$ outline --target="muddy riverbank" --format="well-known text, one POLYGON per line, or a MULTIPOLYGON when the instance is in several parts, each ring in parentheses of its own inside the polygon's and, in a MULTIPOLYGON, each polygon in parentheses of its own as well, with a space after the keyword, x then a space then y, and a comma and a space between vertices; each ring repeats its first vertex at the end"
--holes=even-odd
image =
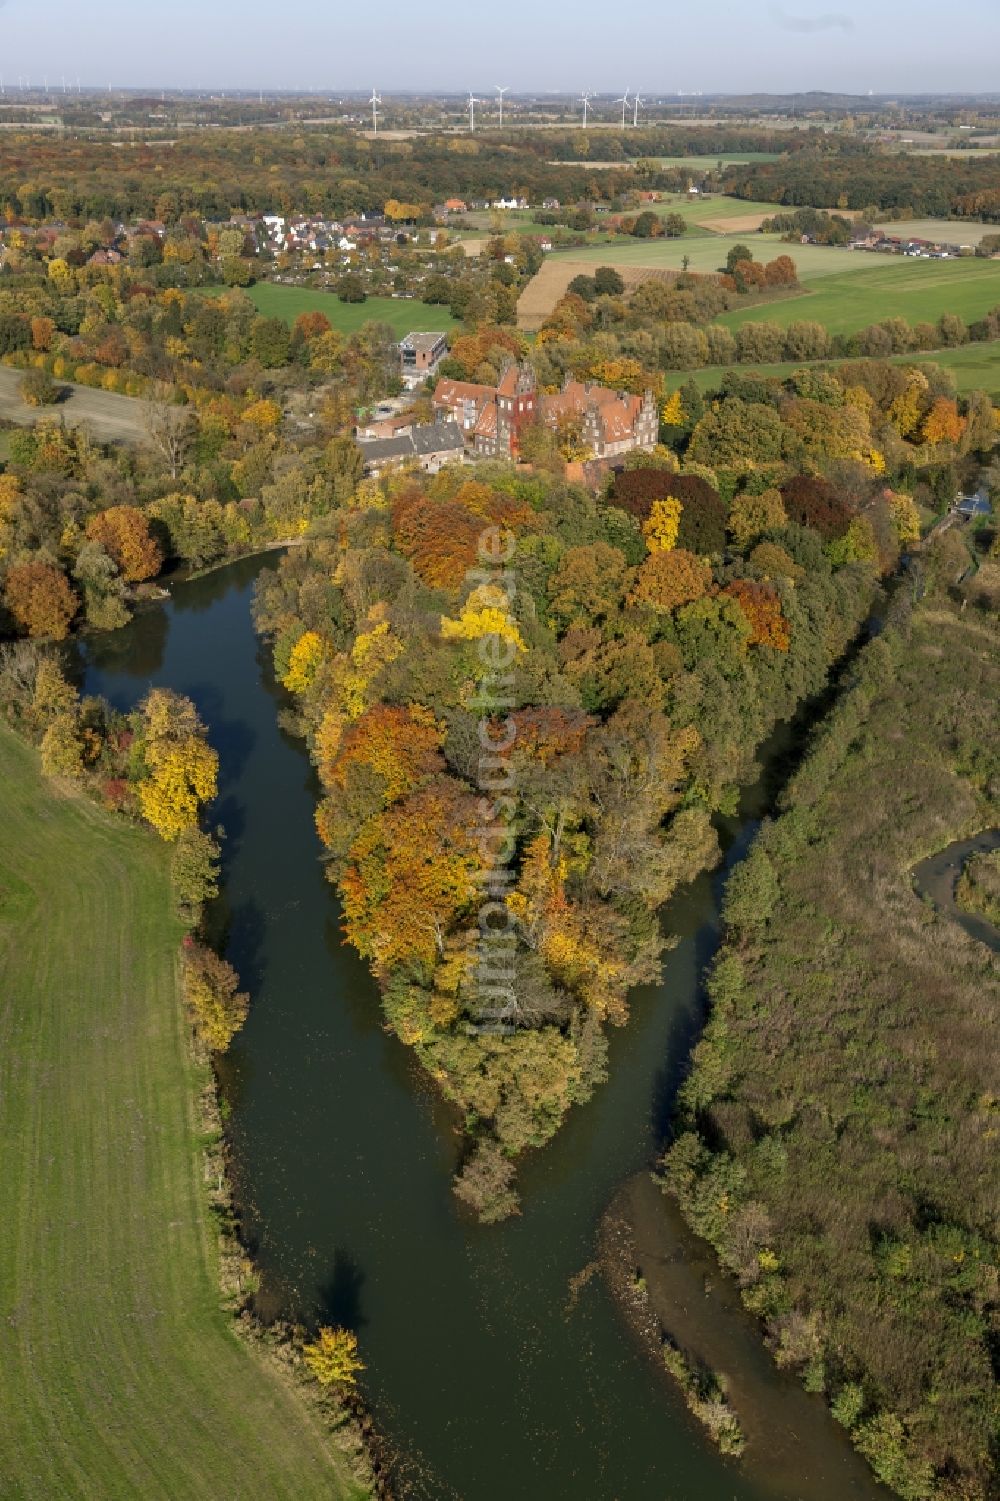
POLYGON ((665 1334, 693 1361, 720 1377, 746 1440, 742 1458, 727 1461, 734 1474, 761 1485, 778 1501, 887 1501, 892 1494, 880 1485, 833 1420, 822 1397, 806 1392, 796 1377, 778 1369, 765 1346, 761 1326, 744 1308, 736 1282, 721 1270, 712 1248, 690 1231, 673 1200, 664 1194, 647 1171, 623 1183, 602 1219, 598 1238, 602 1272, 623 1319, 647 1354, 660 1382, 674 1384, 663 1364, 661 1349, 665 1334))

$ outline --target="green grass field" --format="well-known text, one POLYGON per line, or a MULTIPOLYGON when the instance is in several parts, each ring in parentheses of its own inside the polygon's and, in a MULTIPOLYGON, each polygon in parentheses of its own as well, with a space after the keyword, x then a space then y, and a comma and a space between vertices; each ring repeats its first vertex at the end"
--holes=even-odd
MULTIPOLYGON (((957 392, 964 394, 974 389, 984 389, 1000 402, 1000 341, 962 346, 956 349, 891 357, 893 363, 935 363, 950 371, 954 375, 957 392)), ((727 370, 738 370, 785 378, 805 363, 800 361, 755 366, 747 365, 706 368, 690 372, 670 371, 664 377, 666 390, 672 391, 692 379, 703 392, 716 388, 727 370)), ((820 364, 836 365, 838 361, 827 361, 820 364)))
MULTIPOLYGON (((786 298, 774 303, 740 308, 723 315, 719 321, 732 328, 750 321, 769 320, 784 326, 801 319, 819 321, 833 333, 851 332, 889 317, 902 316, 912 324, 934 321, 944 313, 956 313, 968 322, 981 317, 1000 302, 1000 263, 976 258, 940 261, 912 259, 896 256, 879 258, 858 252, 840 251, 853 262, 847 270, 825 277, 803 295, 786 298)), ((804 247, 792 254, 804 282, 812 252, 820 247, 804 247)))
POLYGON ((611 247, 586 247, 565 252, 565 259, 581 263, 581 269, 597 263, 629 268, 681 268, 685 255, 693 272, 711 273, 723 266, 730 246, 745 243, 760 261, 787 253, 793 258, 804 293, 767 302, 754 301, 723 315, 719 321, 734 329, 745 322, 767 320, 786 326, 796 320, 816 320, 835 332, 851 332, 891 316, 902 316, 912 323, 935 320, 944 312, 955 312, 968 321, 981 317, 1000 302, 1000 262, 969 257, 958 260, 931 261, 894 256, 879 257, 838 247, 789 245, 776 236, 703 234, 692 238, 620 242, 611 247))
MULTIPOLYGON (((688 236, 720 238, 719 234, 706 226, 713 221, 742 217, 770 215, 780 211, 780 204, 751 201, 720 195, 690 196, 678 193, 627 211, 633 215, 647 208, 661 217, 676 213, 686 220, 688 236)), ((508 233, 551 234, 559 227, 541 223, 536 219, 532 210, 512 210, 503 212, 503 232, 508 233)), ((466 215, 467 221, 474 226, 476 235, 487 234, 493 231, 494 215, 486 212, 466 215)), ((602 227, 604 215, 595 217, 595 232, 605 244, 610 237, 602 227)), ((662 241, 651 242, 659 246, 662 241)))
POLYGON ((342 303, 334 293, 313 289, 279 285, 267 282, 258 282, 247 291, 262 316, 282 318, 291 325, 302 312, 323 311, 335 329, 346 334, 354 332, 368 322, 388 323, 400 338, 410 332, 431 331, 446 332, 456 324, 447 307, 428 306, 417 300, 371 297, 361 304, 342 303))
POLYGON ((689 167, 696 170, 701 169, 712 170, 720 161, 724 166, 774 162, 780 158, 778 153, 748 151, 741 153, 720 153, 716 155, 696 155, 666 156, 653 158, 657 165, 664 168, 679 167, 689 167))
MULTIPOLYGON (((709 170, 714 169, 720 161, 724 166, 774 161, 779 159, 778 153, 748 151, 743 153, 728 153, 672 156, 659 156, 650 158, 657 166, 665 168, 680 167, 709 170)), ((633 164, 629 161, 593 161, 578 159, 551 162, 550 165, 566 167, 579 167, 588 170, 620 170, 633 164)))
POLYGON ((75 1501, 254 1501, 258 1498, 346 1497, 356 1495, 308 1405, 236 1337, 220 1304, 215 1238, 199 1179, 202 1170, 193 1109, 198 1076, 189 1056, 174 967, 180 932, 171 914, 165 849, 150 835, 112 820, 88 803, 56 793, 40 779, 34 753, 0 729, 0 1172, 4 1207, 0 1222, 0 1380, 5 1414, 0 1429, 0 1494, 12 1501, 71 1498, 75 1501))
MULTIPOLYGON (((690 269, 695 272, 713 273, 724 267, 727 254, 731 246, 742 244, 750 248, 757 259, 768 260, 787 252, 796 263, 800 280, 806 283, 849 271, 865 269, 857 263, 873 259, 841 248, 818 246, 790 246, 776 236, 762 236, 758 233, 716 234, 702 230, 688 238, 644 240, 620 239, 611 246, 578 248, 551 254, 587 264, 612 264, 630 267, 681 269, 684 256, 688 257, 690 269)), ((946 262, 934 263, 930 266, 946 266, 956 264, 946 262)))

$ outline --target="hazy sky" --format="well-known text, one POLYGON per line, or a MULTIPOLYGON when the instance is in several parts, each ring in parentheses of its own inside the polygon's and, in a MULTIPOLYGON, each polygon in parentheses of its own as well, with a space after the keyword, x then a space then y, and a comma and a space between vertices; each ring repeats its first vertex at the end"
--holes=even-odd
POLYGON ((494 0, 487 4, 449 0, 157 0, 0 0, 0 74, 9 90, 21 74, 59 88, 62 75, 94 85, 341 89, 444 88, 485 92, 497 83, 520 89, 592 89, 616 94, 626 85, 648 92, 837 89, 860 92, 1000 90, 1000 3, 996 0, 792 0, 705 4, 676 0, 494 0))

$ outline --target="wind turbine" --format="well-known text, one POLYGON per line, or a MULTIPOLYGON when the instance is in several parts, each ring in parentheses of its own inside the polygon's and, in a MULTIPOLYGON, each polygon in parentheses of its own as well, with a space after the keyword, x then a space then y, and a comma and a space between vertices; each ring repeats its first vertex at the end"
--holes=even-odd
POLYGON ((645 103, 637 93, 634 102, 634 118, 633 122, 635 128, 638 124, 638 116, 639 108, 645 103))
POLYGON ((373 129, 373 134, 377 136, 378 114, 378 106, 382 102, 381 97, 377 95, 377 91, 373 88, 371 99, 368 101, 372 107, 373 129))
POLYGON ((503 124, 503 102, 505 93, 509 91, 509 86, 494 86, 499 98, 499 126, 502 130, 503 124))
POLYGON ((475 124, 475 116, 474 112, 476 103, 479 102, 470 90, 468 101, 469 108, 470 132, 474 132, 475 124))
POLYGON ((621 104, 622 108, 622 129, 624 130, 626 123, 626 113, 629 102, 629 92, 627 88, 622 97, 614 101, 621 104))
POLYGON ((585 130, 587 123, 588 112, 591 96, 590 92, 584 92, 580 95, 583 105, 583 116, 582 125, 585 130))

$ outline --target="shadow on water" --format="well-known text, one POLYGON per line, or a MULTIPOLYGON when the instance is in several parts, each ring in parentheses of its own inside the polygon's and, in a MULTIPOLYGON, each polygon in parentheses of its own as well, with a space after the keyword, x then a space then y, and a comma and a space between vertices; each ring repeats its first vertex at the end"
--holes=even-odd
MULTIPOLYGON (((153 681, 193 695, 221 752, 223 794, 218 812, 227 826, 223 899, 213 916, 252 996, 251 1016, 220 1069, 243 1223, 262 1275, 261 1313, 361 1328, 365 1394, 390 1440, 407 1458, 395 1480, 401 1497, 480 1501, 768 1501, 770 1490, 710 1449, 671 1389, 651 1380, 646 1360, 631 1343, 599 1278, 590 1275, 597 1221, 619 1183, 649 1163, 665 1130, 669 1105, 702 1017, 701 977, 718 935, 718 898, 725 871, 698 880, 671 904, 667 920, 678 944, 667 954, 663 982, 634 995, 631 1022, 610 1039, 608 1079, 587 1107, 574 1111, 556 1141, 524 1164, 524 1216, 488 1230, 464 1219, 449 1189, 460 1148, 449 1112, 417 1072, 412 1057, 381 1025, 379 998, 367 966, 342 943, 336 897, 324 874, 314 827, 315 780, 302 746, 282 733, 275 717, 284 702, 253 633, 249 610, 253 580, 274 555, 177 586, 171 605, 142 615, 108 645, 98 637, 84 646, 87 688, 129 707, 153 681)), ((729 863, 737 859, 768 803, 763 781, 721 829, 729 863)), ((809 1474, 805 1461, 801 1501, 848 1501, 809 1474)), ((879 1492, 851 1491, 861 1501, 879 1492)))
POLYGON ((321 1323, 349 1329, 360 1334, 367 1321, 363 1316, 361 1296, 365 1280, 365 1274, 353 1256, 341 1247, 334 1252, 332 1272, 328 1280, 320 1285, 317 1291, 317 1312, 321 1323))

